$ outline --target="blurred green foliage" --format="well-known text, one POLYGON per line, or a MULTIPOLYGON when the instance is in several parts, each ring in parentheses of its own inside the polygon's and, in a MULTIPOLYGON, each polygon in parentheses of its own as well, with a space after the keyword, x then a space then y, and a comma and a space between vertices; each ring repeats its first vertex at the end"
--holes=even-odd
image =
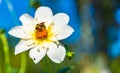
POLYGON ((30 0, 30 6, 36 9, 40 6, 40 0, 30 0))

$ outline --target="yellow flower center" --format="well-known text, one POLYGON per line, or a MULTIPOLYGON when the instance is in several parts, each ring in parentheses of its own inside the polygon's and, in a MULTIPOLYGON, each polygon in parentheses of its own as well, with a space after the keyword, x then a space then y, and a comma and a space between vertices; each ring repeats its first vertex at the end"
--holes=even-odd
POLYGON ((46 28, 44 24, 46 23, 44 22, 41 23, 36 25, 35 29, 35 33, 36 39, 43 39, 47 38, 48 34, 48 30, 47 32, 46 28))

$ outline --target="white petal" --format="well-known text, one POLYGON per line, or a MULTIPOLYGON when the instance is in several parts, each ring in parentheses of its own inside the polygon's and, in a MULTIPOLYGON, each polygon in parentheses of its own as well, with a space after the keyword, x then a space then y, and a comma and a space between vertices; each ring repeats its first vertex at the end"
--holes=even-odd
POLYGON ((50 44, 49 45, 49 50, 47 52, 48 57, 54 62, 56 63, 60 63, 64 60, 66 53, 66 52, 65 48, 61 45, 57 45, 53 43, 52 43, 50 44))
POLYGON ((19 54, 19 53, 29 50, 32 46, 33 48, 33 45, 29 46, 28 47, 25 40, 22 40, 16 45, 15 50, 15 55, 19 54))
POLYGON ((13 27, 8 33, 13 36, 19 38, 31 38, 33 37, 28 34, 26 34, 22 27, 23 26, 15 26, 17 27, 13 27))
POLYGON ((54 41, 55 42, 59 40, 57 38, 53 36, 54 37, 50 37, 50 41, 54 41))
POLYGON ((41 45, 43 48, 47 49, 48 47, 48 42, 44 41, 41 45))
POLYGON ((53 14, 52 15, 52 10, 48 7, 43 6, 41 7, 40 7, 36 10, 35 15, 35 19, 37 19, 41 22, 44 22, 52 18, 53 14))
POLYGON ((54 20, 55 25, 59 26, 63 26, 68 24, 69 20, 69 16, 67 14, 63 13, 60 13, 56 14, 53 18, 53 22, 54 20))
MULTIPOLYGON (((59 40, 65 39, 69 37, 74 31, 74 30, 71 26, 67 25, 61 28, 58 28, 58 30, 53 30, 56 31, 57 35, 55 37, 59 40)), ((56 26, 56 28, 57 28, 57 27, 56 26)))
POLYGON ((34 30, 34 26, 32 25, 33 21, 33 19, 30 15, 26 14, 22 14, 24 15, 20 16, 20 18, 19 18, 22 23, 24 28, 26 28, 23 30, 29 31, 33 31, 34 30), (29 27, 29 28, 28 29, 28 27, 29 27))
POLYGON ((34 48, 30 50, 29 54, 30 58, 32 58, 35 64, 37 64, 46 54, 46 50, 48 49, 45 49, 38 45, 39 46, 37 46, 34 48))
POLYGON ((19 17, 21 18, 19 18, 23 25, 28 25, 26 26, 32 25, 33 18, 28 14, 24 14, 19 17))

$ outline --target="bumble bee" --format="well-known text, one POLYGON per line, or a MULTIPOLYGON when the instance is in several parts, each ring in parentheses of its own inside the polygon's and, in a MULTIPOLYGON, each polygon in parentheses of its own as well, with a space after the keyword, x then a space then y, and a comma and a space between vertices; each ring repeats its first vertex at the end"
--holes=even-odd
POLYGON ((45 29, 45 25, 43 24, 46 22, 41 22, 43 23, 37 24, 36 25, 35 29, 40 32, 44 29, 45 29))
POLYGON ((43 22, 39 24, 36 24, 35 30, 37 30, 35 32, 37 40, 38 39, 46 38, 48 34, 47 30, 46 29, 44 23, 46 22, 43 22))

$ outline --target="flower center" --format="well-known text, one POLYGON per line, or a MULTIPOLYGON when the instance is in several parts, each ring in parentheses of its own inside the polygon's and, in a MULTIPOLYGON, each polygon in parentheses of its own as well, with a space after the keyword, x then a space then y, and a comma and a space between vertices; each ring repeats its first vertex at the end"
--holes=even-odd
POLYGON ((46 23, 44 22, 41 23, 36 25, 35 29, 35 33, 36 39, 43 39, 47 38, 48 34, 48 30, 47 32, 46 28, 44 24, 46 23))

